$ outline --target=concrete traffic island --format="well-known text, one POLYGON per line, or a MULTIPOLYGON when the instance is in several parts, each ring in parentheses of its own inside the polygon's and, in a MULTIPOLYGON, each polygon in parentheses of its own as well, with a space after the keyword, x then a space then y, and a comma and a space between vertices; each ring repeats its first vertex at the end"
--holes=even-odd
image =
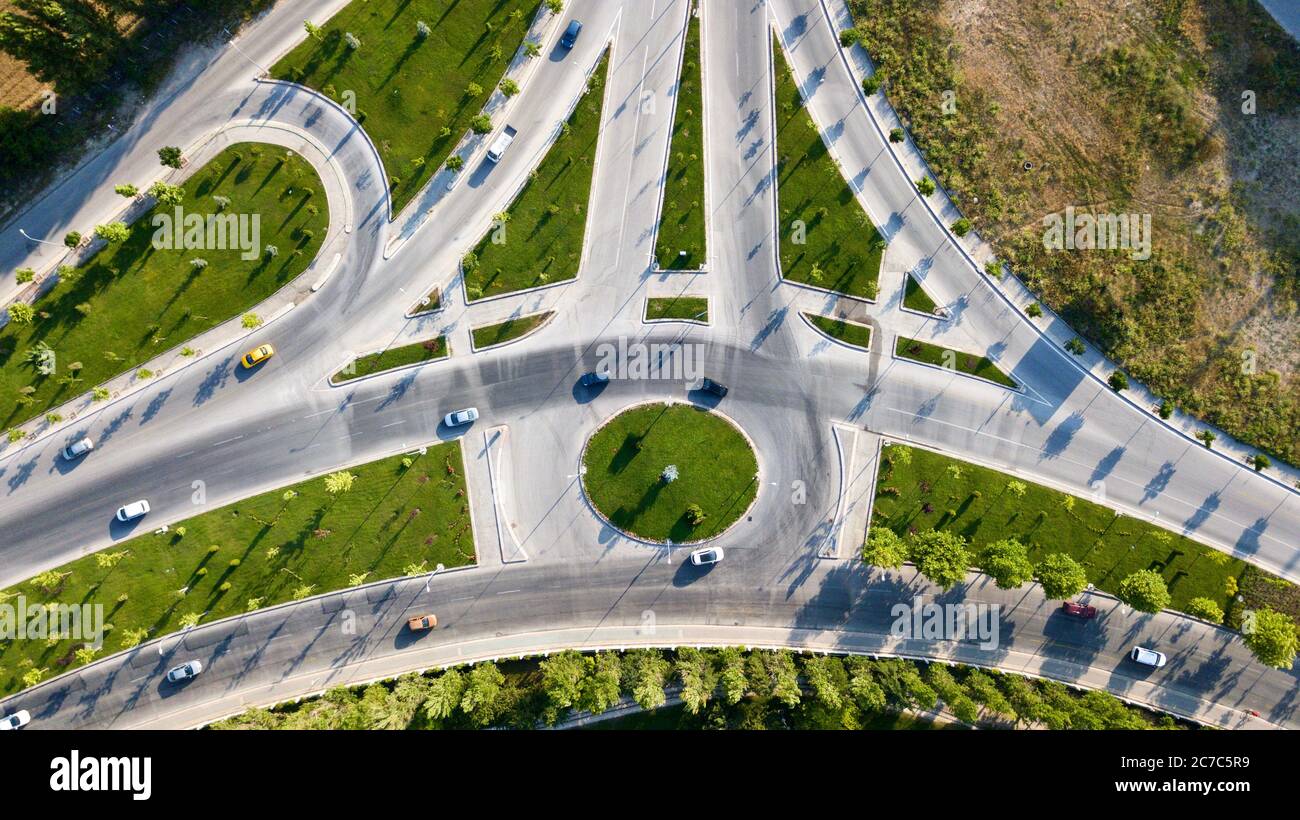
POLYGON ((751 440, 730 420, 697 404, 657 403, 634 405, 606 421, 588 440, 582 454, 582 490, 597 514, 612 527, 637 540, 659 543, 687 544, 704 541, 722 534, 745 515, 758 495, 758 463, 751 440))

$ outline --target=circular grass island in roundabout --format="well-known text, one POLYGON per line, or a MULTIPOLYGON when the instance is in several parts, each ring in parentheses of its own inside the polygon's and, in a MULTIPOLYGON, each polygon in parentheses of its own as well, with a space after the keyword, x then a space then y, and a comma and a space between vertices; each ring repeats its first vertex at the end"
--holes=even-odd
POLYGON ((756 456, 749 442, 736 426, 720 415, 689 404, 655 403, 635 406, 610 419, 590 437, 583 454, 583 487, 594 508, 619 530, 646 541, 683 543, 699 541, 719 535, 747 512, 758 490, 756 456))

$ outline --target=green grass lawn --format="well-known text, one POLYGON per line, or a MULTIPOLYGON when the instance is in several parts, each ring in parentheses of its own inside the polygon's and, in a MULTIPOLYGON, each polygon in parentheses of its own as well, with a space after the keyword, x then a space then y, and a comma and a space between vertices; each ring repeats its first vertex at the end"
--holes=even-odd
POLYGON ((448 351, 445 335, 431 339, 397 347, 360 357, 353 362, 353 367, 345 369, 331 376, 332 383, 342 383, 407 365, 437 360, 447 357, 448 351))
POLYGON ((1036 562, 1051 552, 1066 552, 1084 564, 1090 582, 1105 591, 1114 593, 1120 581, 1135 570, 1152 569, 1159 571, 1169 585, 1175 610, 1194 597, 1210 597, 1228 611, 1231 597, 1226 591, 1229 578, 1240 578, 1248 565, 1219 551, 1081 498, 1074 498, 1072 510, 1066 506, 1067 494, 1025 481, 1022 495, 1017 495, 1010 475, 910 446, 910 463, 895 454, 903 445, 893 445, 884 449, 872 523, 902 533, 932 529, 948 530, 966 537, 977 551, 985 545, 1012 536, 1028 546, 1031 559, 1036 562))
POLYGON ((493 239, 502 228, 493 228, 463 261, 467 295, 472 300, 575 278, 581 258, 596 151, 602 115, 603 93, 608 59, 606 55, 594 71, 587 90, 563 128, 561 134, 508 210, 510 218, 504 226, 504 241, 493 239))
MULTIPOLYGON (((181 629, 186 616, 199 615, 204 622, 351 585, 433 569, 439 562, 449 567, 473 563, 475 558, 459 442, 435 445, 405 468, 401 455, 348 469, 356 477, 350 489, 331 497, 323 476, 253 497, 181 522, 164 535, 153 535, 146 520, 140 536, 60 567, 61 578, 47 590, 33 580, 0 592, 0 600, 23 594, 28 601, 103 604, 105 622, 114 626, 105 639, 103 656, 129 645, 128 633, 143 629, 150 639, 181 629)), ((21 679, 30 669, 45 669, 47 678, 80 664, 74 656, 79 642, 29 640, 0 643, 0 695, 23 689, 21 679)))
POLYGON ((545 312, 511 319, 501 323, 474 328, 472 330, 473 346, 477 350, 504 343, 526 335, 539 327, 550 318, 552 312, 545 312))
POLYGON ((979 377, 1012 388, 1018 387, 1017 383, 1008 376, 991 360, 986 357, 955 351, 933 344, 900 336, 897 340, 895 352, 898 357, 945 367, 950 367, 958 372, 979 377))
POLYGON ((648 320, 675 319, 691 320, 709 322, 708 309, 708 299, 704 297, 677 296, 679 297, 652 297, 647 299, 644 319, 648 320))
POLYGON ((783 276, 793 281, 814 285, 852 296, 874 299, 878 292, 878 280, 885 242, 862 208, 829 153, 816 126, 804 105, 797 85, 778 43, 774 41, 776 72, 775 102, 780 244, 780 258, 783 276))
POLYGON ((322 26, 319 39, 309 36, 271 68, 272 76, 305 84, 342 103, 348 91, 355 95, 356 116, 378 149, 390 182, 395 215, 413 197, 443 163, 500 82, 520 46, 540 3, 534 0, 355 0, 327 21, 311 21, 322 26), (344 40, 348 32, 360 40, 360 47, 351 51, 344 40), (421 40, 416 27, 423 20, 431 32, 421 40))
POLYGON ((584 454, 584 484, 593 504, 618 528, 651 540, 680 542, 703 539, 722 532, 746 512, 758 489, 756 457, 745 438, 724 418, 688 404, 653 404, 630 409, 611 420, 592 437, 584 454), (688 504, 698 504, 707 517, 694 528, 687 520, 688 504), (678 478, 668 484, 660 476, 670 464, 678 467, 678 478))
POLYGON ((829 336, 846 344, 869 351, 872 331, 870 326, 829 317, 821 316, 804 312, 803 316, 819 330, 829 336))
POLYGON ((0 333, 0 426, 8 427, 42 413, 251 308, 302 272, 316 256, 328 228, 328 205, 318 176, 306 160, 269 145, 239 144, 224 150, 185 182, 184 214, 217 214, 217 195, 231 200, 224 213, 259 217, 258 259, 241 260, 242 250, 156 250, 153 245, 155 213, 174 215, 173 207, 156 207, 133 224, 127 241, 105 247, 84 265, 61 276, 61 281, 33 305, 38 313, 31 324, 9 323, 0 333), (56 372, 42 376, 28 356, 45 344, 55 352, 56 372), (261 253, 267 244, 279 249, 274 259, 261 253), (190 263, 205 258, 209 265, 201 270, 190 263))
POLYGON ((904 307, 926 314, 934 314, 937 306, 931 297, 909 273, 905 278, 904 307))
POLYGON ((705 262, 705 221, 703 143, 703 107, 701 87, 700 40, 699 19, 692 15, 687 29, 682 69, 675 102, 676 110, 664 191, 664 196, 655 254, 660 269, 694 270, 705 262))

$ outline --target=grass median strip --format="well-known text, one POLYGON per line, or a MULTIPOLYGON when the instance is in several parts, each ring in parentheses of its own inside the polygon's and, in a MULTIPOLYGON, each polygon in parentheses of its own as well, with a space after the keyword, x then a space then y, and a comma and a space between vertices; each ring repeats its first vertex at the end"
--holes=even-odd
POLYGON ((1029 547, 1030 560, 1036 563, 1049 553, 1066 552, 1083 565, 1090 581, 1103 591, 1115 593, 1120 581, 1136 570, 1156 569, 1167 581, 1174 609, 1184 609, 1191 598, 1206 597, 1216 601, 1227 613, 1235 602, 1239 580, 1249 566, 1229 555, 1088 500, 1025 481, 1000 472, 918 448, 895 444, 883 451, 872 524, 887 527, 904 536, 908 531, 947 530, 965 537, 977 551, 985 545, 1012 537, 1029 547))
POLYGON ((905 280, 904 307, 919 312, 932 315, 936 313, 937 305, 916 279, 907 273, 905 280))
POLYGON ((981 378, 1011 388, 1018 387, 1017 383, 1007 375, 989 358, 961 352, 922 341, 899 336, 896 343, 895 353, 898 357, 924 363, 931 364, 947 369, 981 378))
POLYGON ((432 339, 388 349, 357 358, 351 364, 331 377, 331 382, 337 384, 409 365, 441 359, 447 357, 448 351, 445 335, 432 339))
POLYGON ((507 211, 499 215, 488 235, 462 260, 467 294, 470 301, 575 278, 581 260, 597 143, 600 130, 607 55, 594 70, 587 88, 554 144, 507 211))
POLYGON ((871 300, 877 296, 879 273, 886 242, 867 216, 828 150, 807 108, 777 40, 773 42, 776 72, 775 103, 781 269, 784 278, 871 300))
POLYGON ((816 328, 828 336, 845 344, 865 350, 869 350, 872 333, 872 328, 868 325, 804 312, 803 316, 816 328))
POLYGON ((708 299, 703 297, 677 296, 679 297, 651 297, 647 299, 644 319, 649 320, 690 320, 704 322, 709 322, 708 309, 708 299))
POLYGON ((500 323, 478 327, 472 329, 472 337, 474 348, 478 350, 508 342, 526 335, 537 329, 552 316, 552 311, 509 319, 500 323))
MULTIPOLYGON (((459 442, 431 446, 426 453, 394 456, 262 494, 181 521, 163 535, 144 534, 76 560, 1 592, 0 599, 13 604, 20 594, 31 604, 101 604, 108 629, 102 654, 109 654, 188 626, 366 582, 432 570, 439 562, 449 567, 474 563, 475 555, 459 442)), ((91 660, 79 639, 28 639, 0 643, 0 694, 7 695, 91 660)))
POLYGON ((317 172, 302 158, 275 146, 245 143, 226 148, 182 184, 183 198, 179 205, 157 205, 129 227, 126 240, 108 245, 80 267, 61 270, 59 283, 34 303, 29 321, 12 321, 0 331, 0 424, 8 427, 44 412, 253 307, 302 272, 316 256, 329 225, 328 207, 317 172), (203 219, 204 230, 175 224, 179 206, 185 221, 203 219), (220 237, 212 226, 223 227, 220 237))
POLYGON ((498 85, 517 52, 540 3, 535 0, 461 0, 449 4, 440 0, 353 0, 272 67, 271 76, 307 85, 346 105, 352 103, 355 115, 378 149, 389 180, 395 215, 413 198, 453 150, 498 85))
POLYGON ((705 260, 705 242, 703 136, 703 107, 701 87, 700 24, 698 17, 692 15, 687 28, 682 67, 675 100, 676 108, 659 230, 656 245, 656 259, 661 269, 697 269, 705 260))

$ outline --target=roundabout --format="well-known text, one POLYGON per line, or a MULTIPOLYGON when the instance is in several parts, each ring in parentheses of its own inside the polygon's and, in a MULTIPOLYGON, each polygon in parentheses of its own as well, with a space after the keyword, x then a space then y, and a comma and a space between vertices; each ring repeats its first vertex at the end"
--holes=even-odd
POLYGON ((695 543, 718 536, 746 514, 758 494, 758 464, 752 444, 734 423, 719 414, 691 404, 655 403, 632 406, 609 419, 589 438, 582 456, 584 493, 597 513, 615 528, 635 538, 651 542, 695 543))

